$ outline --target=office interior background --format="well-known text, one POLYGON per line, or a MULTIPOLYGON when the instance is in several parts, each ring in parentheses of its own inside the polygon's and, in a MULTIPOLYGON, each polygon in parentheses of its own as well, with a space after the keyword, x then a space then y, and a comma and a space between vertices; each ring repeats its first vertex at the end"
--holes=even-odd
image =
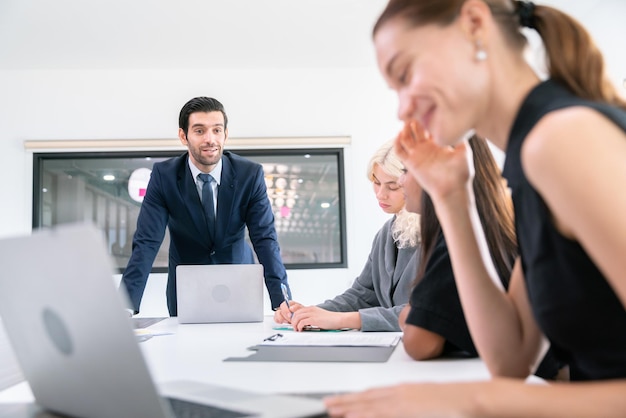
MULTIPOLYGON (((63 0, 52 2, 41 0, 1 0, 0 5, 0 180, 3 202, 0 206, 0 238, 32 231, 33 179, 33 149, 24 147, 27 141, 176 139, 178 111, 189 98, 202 95, 217 97, 227 108, 230 138, 331 138, 349 138, 336 146, 343 148, 344 162, 347 257, 346 268, 288 270, 294 299, 306 304, 318 303, 345 290, 359 274, 367 258, 374 235, 389 216, 379 208, 366 175, 367 162, 379 145, 395 136, 401 125, 396 117, 397 101, 378 73, 371 38, 371 27, 387 0, 132 0, 63 0)), ((625 25, 626 3, 621 0, 551 0, 539 2, 564 9, 586 25, 605 54, 609 74, 622 93, 626 93, 625 25)), ((165 316, 164 274, 154 274, 149 280, 141 316, 165 316)))

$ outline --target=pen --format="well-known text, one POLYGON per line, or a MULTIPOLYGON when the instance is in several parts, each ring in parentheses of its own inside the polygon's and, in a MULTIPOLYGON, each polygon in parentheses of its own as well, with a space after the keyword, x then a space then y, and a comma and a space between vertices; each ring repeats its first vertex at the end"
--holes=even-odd
MULTIPOLYGON (((286 305, 287 305, 288 309, 290 309, 289 298, 287 288, 284 283, 281 283, 281 288, 286 305)), ((291 319, 293 316, 293 312, 291 312, 291 319)))
POLYGON ((279 338, 283 336, 281 333, 277 333, 275 334, 270 336, 264 339, 263 341, 275 341, 279 338))

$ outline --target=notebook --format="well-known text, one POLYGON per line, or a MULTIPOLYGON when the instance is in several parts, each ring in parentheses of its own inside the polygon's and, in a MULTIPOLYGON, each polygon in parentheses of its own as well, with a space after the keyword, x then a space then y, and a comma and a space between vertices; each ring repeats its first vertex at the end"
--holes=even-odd
POLYGON ((260 322, 264 320, 263 304, 264 300, 263 289, 264 283, 263 266, 259 264, 220 264, 216 265, 180 265, 176 267, 177 309, 179 323, 216 323, 239 322, 260 322))
POLYGON ((194 382, 173 381, 157 386, 153 381, 133 331, 132 322, 125 309, 128 302, 115 286, 112 266, 101 231, 90 225, 67 225, 48 230, 37 231, 28 236, 0 239, 0 264, 3 270, 0 279, 0 315, 18 362, 37 402, 43 409, 71 416, 103 418, 115 417, 152 418, 179 417, 174 411, 180 409, 218 410, 210 415, 193 412, 191 416, 235 417, 240 416, 283 417, 303 417, 324 414, 322 400, 295 396, 258 394, 194 382))

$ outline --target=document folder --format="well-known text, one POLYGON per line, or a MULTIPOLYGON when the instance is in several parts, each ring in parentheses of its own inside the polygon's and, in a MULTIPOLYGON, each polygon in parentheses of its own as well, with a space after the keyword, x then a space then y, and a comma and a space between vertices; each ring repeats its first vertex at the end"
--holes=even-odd
POLYGON ((223 361, 254 361, 277 362, 386 362, 390 357, 401 337, 388 334, 384 337, 359 333, 348 332, 342 337, 317 335, 313 336, 300 333, 277 334, 267 337, 261 344, 248 348, 255 352, 248 357, 233 357, 227 358, 223 361))
POLYGON ((241 362, 245 361, 274 362, 386 362, 394 351, 395 346, 391 346, 383 347, 379 346, 357 347, 339 346, 341 347, 316 346, 312 347, 296 346, 255 346, 248 349, 255 351, 253 354, 247 357, 233 357, 227 358, 223 361, 237 361, 241 362))

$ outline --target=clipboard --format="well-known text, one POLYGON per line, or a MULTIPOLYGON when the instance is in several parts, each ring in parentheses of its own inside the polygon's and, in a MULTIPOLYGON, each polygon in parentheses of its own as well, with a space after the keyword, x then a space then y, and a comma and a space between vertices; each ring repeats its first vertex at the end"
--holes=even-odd
POLYGON ((278 333, 268 337, 260 344, 247 348, 253 352, 250 356, 227 358, 223 361, 254 361, 277 362, 386 362, 389 358, 400 340, 400 335, 387 334, 383 337, 349 332, 340 336, 326 334, 322 335, 307 335, 302 333, 284 334, 278 333))
POLYGON ((394 351, 396 346, 276 346, 259 345, 247 348, 254 352, 250 356, 244 357, 230 357, 223 360, 226 362, 381 362, 386 362, 394 351))

